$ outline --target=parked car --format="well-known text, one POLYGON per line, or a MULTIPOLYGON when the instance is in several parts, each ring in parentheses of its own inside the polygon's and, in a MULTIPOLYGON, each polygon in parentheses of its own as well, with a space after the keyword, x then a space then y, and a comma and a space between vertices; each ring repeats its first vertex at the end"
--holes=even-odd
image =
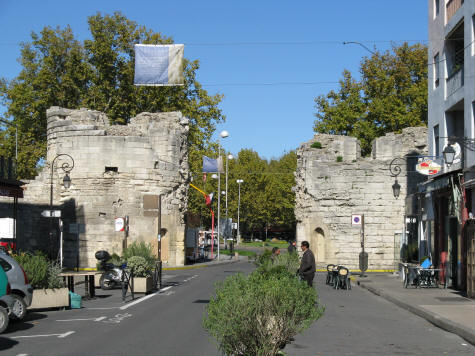
POLYGON ((10 295, 10 285, 6 274, 0 265, 0 334, 7 329, 9 322, 9 311, 12 310, 14 303, 14 299, 10 295))
POLYGON ((33 288, 29 283, 27 275, 19 263, 15 259, 4 252, 0 250, 0 265, 7 275, 11 288, 11 296, 15 301, 13 308, 10 314, 11 318, 20 320, 24 318, 27 312, 27 307, 31 305, 33 292, 33 288))

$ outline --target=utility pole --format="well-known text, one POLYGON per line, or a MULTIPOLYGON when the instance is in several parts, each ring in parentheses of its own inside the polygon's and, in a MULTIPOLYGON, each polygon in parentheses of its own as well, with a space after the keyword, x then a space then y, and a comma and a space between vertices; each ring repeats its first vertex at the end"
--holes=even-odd
POLYGON ((157 245, 158 249, 158 277, 159 291, 162 287, 162 265, 161 244, 161 206, 162 194, 159 194, 158 197, 158 217, 157 215, 158 221, 158 241, 157 245))

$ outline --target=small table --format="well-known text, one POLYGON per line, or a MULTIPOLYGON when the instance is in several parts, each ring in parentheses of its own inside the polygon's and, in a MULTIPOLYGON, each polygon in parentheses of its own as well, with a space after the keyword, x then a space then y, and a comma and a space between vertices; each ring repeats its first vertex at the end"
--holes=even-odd
POLYGON ((94 276, 98 273, 95 271, 88 272, 84 271, 85 272, 64 272, 59 275, 67 282, 67 286, 70 291, 74 293, 74 277, 84 277, 85 283, 85 297, 90 298, 95 298, 95 280, 94 276))

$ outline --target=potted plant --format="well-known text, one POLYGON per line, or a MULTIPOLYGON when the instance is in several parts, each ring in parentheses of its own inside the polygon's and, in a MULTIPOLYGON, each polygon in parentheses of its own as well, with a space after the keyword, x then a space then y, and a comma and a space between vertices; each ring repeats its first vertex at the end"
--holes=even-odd
POLYGON ((23 253, 13 256, 23 268, 33 288, 33 293, 32 302, 28 309, 59 308, 69 306, 69 289, 65 287, 63 279, 60 275, 61 269, 57 263, 48 261, 47 257, 39 251, 33 254, 29 253, 23 253))
POLYGON ((148 261, 144 257, 140 256, 132 256, 127 259, 127 269, 132 273, 133 279, 133 287, 135 293, 146 293, 150 292, 153 288, 152 267, 148 261))

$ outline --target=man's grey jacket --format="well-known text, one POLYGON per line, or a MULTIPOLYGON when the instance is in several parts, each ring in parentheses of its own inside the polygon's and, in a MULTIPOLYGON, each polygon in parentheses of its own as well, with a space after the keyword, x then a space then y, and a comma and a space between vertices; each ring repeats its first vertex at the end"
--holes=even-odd
POLYGON ((313 280, 316 270, 316 265, 314 256, 313 252, 309 249, 307 249, 304 253, 302 257, 301 264, 298 272, 301 277, 306 280, 313 280))

